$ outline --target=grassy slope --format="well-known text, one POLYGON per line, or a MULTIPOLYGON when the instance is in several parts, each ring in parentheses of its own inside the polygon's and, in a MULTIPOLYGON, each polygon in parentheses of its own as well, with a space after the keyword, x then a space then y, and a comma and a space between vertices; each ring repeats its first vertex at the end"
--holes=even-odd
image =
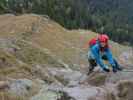
MULTIPOLYGON (((85 54, 86 53, 88 48, 84 48, 84 46, 87 42, 88 40, 97 35, 97 34, 90 31, 79 30, 75 30, 69 31, 65 29, 61 26, 53 21, 44 17, 39 16, 37 15, 31 14, 29 15, 16 16, 10 15, 4 15, 0 16, 0 22, 1 20, 0 27, 0 37, 6 37, 8 36, 13 37, 20 38, 24 40, 32 42, 32 43, 37 45, 41 48, 45 48, 47 49, 53 54, 57 57, 61 59, 67 63, 71 64, 76 63, 79 61, 77 58, 80 58, 81 54, 85 54)), ((123 50, 129 48, 112 42, 112 47, 113 51, 116 56, 119 56, 123 50)))

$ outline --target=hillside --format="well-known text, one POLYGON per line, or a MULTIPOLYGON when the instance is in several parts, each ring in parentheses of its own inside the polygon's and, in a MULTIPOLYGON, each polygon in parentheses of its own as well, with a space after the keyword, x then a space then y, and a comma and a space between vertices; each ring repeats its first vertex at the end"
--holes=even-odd
MULTIPOLYGON (((86 47, 87 41, 93 37, 97 36, 97 34, 91 31, 85 30, 67 30, 57 23, 53 21, 49 18, 45 16, 41 16, 33 14, 25 14, 20 16, 16 16, 8 14, 4 15, 0 15, 0 66, 1 70, 0 71, 0 77, 1 81, 6 83, 0 83, 0 87, 2 87, 0 94, 0 100, 4 95, 5 100, 44 100, 44 98, 47 100, 55 100, 55 98, 61 98, 56 100, 80 100, 84 98, 87 100, 86 98, 94 97, 99 93, 96 87, 98 85, 100 90, 105 92, 99 92, 108 97, 101 100, 109 100, 108 94, 105 93, 106 89, 102 88, 101 85, 104 85, 105 80, 109 80, 106 82, 114 82, 116 86, 117 81, 126 79, 132 79, 132 73, 129 72, 125 77, 124 72, 118 73, 117 77, 113 78, 113 73, 108 74, 96 72, 98 74, 91 75, 94 76, 89 78, 85 75, 88 69, 87 55, 88 47, 86 47), (85 91, 93 91, 93 94, 86 94, 86 96, 81 96, 81 99, 75 96, 81 93, 88 93, 85 91), (84 81, 91 85, 85 85, 86 90, 79 84, 82 79, 84 81), (71 91, 76 91, 77 89, 77 94, 72 94, 71 91), (99 81, 98 77, 103 79, 103 81, 99 81), (2 91, 4 87, 4 92, 2 91), (121 76, 118 75, 121 74, 121 76)), ((133 60, 132 55, 132 51, 130 47, 121 45, 117 43, 110 41, 112 47, 113 53, 117 58, 122 65, 126 68, 131 68, 133 60), (128 54, 125 59, 125 53, 128 54)), ((102 98, 104 96, 98 95, 102 98)), ((97 98, 93 100, 98 100, 97 98)))
MULTIPOLYGON (((0 16, 1 23, 0 26, 0 34, 1 38, 13 38, 17 40, 22 40, 23 42, 27 42, 27 43, 39 48, 43 48, 48 49, 48 51, 60 58, 61 57, 64 61, 72 63, 71 62, 77 57, 75 57, 76 55, 79 59, 80 53, 81 53, 88 49, 89 48, 84 48, 84 46, 90 38, 91 38, 97 35, 94 32, 81 30, 75 30, 69 31, 63 28, 63 27, 47 18, 38 16, 39 15, 32 15, 32 14, 30 15, 15 16, 11 15, 4 15, 0 16), (5 19, 7 20, 2 20, 5 19)), ((120 49, 121 48, 123 47, 117 44, 115 45, 121 47, 117 49, 119 49, 119 50, 117 50, 118 55, 120 55, 120 49)), ((115 47, 112 49, 116 49, 115 47)), ((116 50, 115 51, 116 53, 116 50)))
POLYGON ((88 37, 92 37, 96 35, 95 33, 87 31, 86 32, 74 31, 68 31, 58 24, 54 22, 49 19, 44 18, 36 15, 28 15, 16 16, 8 15, 4 15, 0 17, 0 20, 2 20, 0 27, 0 34, 2 38, 11 37, 15 38, 18 40, 24 40, 25 42, 29 42, 29 44, 36 46, 39 48, 43 48, 48 49, 48 52, 50 52, 63 60, 63 61, 68 63, 73 64, 72 61, 75 61, 75 63, 78 63, 75 58, 81 55, 79 54, 84 51, 81 50, 83 49, 82 46, 86 42, 88 41, 88 37), (80 40, 82 33, 85 34, 83 33, 87 34, 83 36, 85 38, 82 40, 80 40), (3 18, 6 18, 6 21, 3 20, 3 18))

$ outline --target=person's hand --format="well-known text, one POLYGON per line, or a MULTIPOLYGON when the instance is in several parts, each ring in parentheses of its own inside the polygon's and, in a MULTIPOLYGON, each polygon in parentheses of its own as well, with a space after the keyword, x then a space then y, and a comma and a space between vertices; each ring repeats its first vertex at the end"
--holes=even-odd
POLYGON ((117 67, 114 65, 112 65, 113 71, 115 74, 117 71, 117 67))
POLYGON ((108 66, 106 65, 103 69, 103 71, 108 72, 110 72, 110 70, 108 66))

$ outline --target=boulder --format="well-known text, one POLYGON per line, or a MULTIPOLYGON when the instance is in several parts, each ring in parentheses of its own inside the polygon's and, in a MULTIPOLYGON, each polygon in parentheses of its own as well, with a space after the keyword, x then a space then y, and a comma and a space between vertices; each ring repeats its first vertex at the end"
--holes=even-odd
POLYGON ((9 93, 10 93, 17 96, 26 96, 30 94, 31 94, 31 91, 32 93, 34 89, 35 91, 35 86, 34 82, 28 79, 19 79, 12 81, 9 85, 9 91, 8 89, 9 93))
POLYGON ((133 80, 123 80, 119 82, 118 81, 117 88, 118 92, 118 96, 120 99, 121 100, 133 100, 133 93, 132 95, 133 87, 133 80))

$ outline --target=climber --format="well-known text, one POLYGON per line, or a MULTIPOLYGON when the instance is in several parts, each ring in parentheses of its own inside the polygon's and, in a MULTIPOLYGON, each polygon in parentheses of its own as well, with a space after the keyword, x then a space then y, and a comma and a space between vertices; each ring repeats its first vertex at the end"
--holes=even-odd
POLYGON ((101 67, 103 71, 108 72, 110 72, 110 70, 108 66, 103 63, 103 60, 106 60, 111 64, 113 72, 115 73, 119 70, 123 70, 122 69, 117 62, 116 59, 114 59, 111 52, 110 47, 108 43, 109 41, 109 37, 105 34, 101 34, 96 38, 94 38, 89 41, 89 48, 90 48, 88 52, 88 61, 90 65, 89 68, 89 72, 88 74, 92 72, 93 72, 93 70, 97 65, 97 64, 101 67))

